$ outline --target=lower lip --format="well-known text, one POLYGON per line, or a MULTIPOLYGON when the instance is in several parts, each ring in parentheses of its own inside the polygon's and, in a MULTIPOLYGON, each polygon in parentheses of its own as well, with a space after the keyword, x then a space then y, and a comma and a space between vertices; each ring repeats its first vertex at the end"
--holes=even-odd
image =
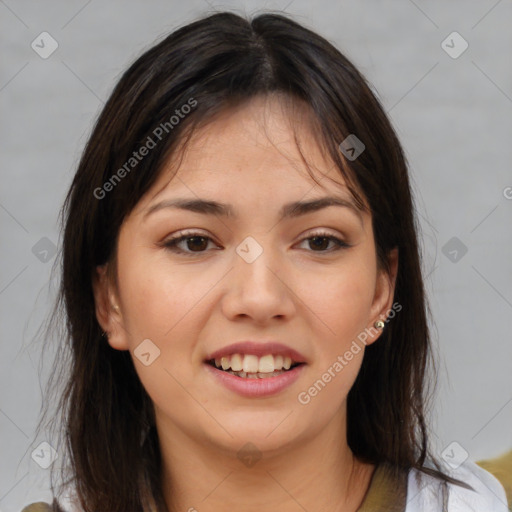
POLYGON ((204 363, 208 371, 226 387, 242 396, 254 398, 270 396, 278 393, 294 383, 299 377, 303 370, 305 364, 301 364, 290 370, 284 372, 278 376, 260 379, 238 377, 229 373, 215 368, 208 363, 204 363))

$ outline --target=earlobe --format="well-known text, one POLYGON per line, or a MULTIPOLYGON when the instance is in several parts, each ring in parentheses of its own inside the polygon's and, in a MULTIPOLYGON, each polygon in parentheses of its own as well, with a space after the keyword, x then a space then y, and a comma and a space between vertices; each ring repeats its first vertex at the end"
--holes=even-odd
POLYGON ((395 248, 388 253, 389 271, 380 270, 377 280, 372 311, 371 323, 373 327, 374 335, 370 343, 377 340, 385 326, 389 313, 392 309, 398 268, 398 248, 395 248))
POLYGON ((393 300, 395 290, 396 286, 396 282, 398 270, 398 266, 399 254, 397 247, 390 251, 388 258, 389 264, 389 271, 390 293, 390 298, 388 302, 388 310, 391 308, 393 300))
POLYGON ((107 264, 96 267, 92 282, 95 304, 95 311, 97 320, 101 328, 105 334, 104 336, 108 341, 112 348, 119 350, 128 350, 125 334, 122 324, 122 319, 120 309, 116 302, 115 296, 111 296, 109 278, 107 268, 107 264))
POLYGON ((97 320, 103 331, 108 332, 109 328, 109 319, 107 303, 106 299, 108 295, 107 275, 106 274, 107 267, 106 264, 101 266, 97 266, 93 276, 92 283, 95 305, 95 311, 97 320))

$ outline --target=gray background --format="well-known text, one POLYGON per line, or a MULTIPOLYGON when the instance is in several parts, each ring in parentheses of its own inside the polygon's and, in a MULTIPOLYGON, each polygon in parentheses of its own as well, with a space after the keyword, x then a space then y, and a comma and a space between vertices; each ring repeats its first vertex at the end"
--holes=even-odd
MULTIPOLYGON (((511 334, 512 302, 512 171, 512 69, 509 56, 512 48, 512 4, 511 0, 459 1, 330 1, 292 0, 267 2, 163 1, 28 1, 0 0, 0 32, 2 55, 0 70, 1 156, 0 224, 1 228, 0 306, 1 324, 0 389, 0 512, 19 511, 25 503, 49 497, 44 491, 48 471, 39 467, 29 455, 45 438, 33 439, 41 402, 38 345, 31 342, 54 297, 56 285, 49 272, 57 256, 41 251, 61 244, 56 217, 93 122, 121 72, 158 38, 201 14, 224 8, 250 13, 268 9, 283 9, 330 40, 359 67, 376 89, 401 138, 410 163, 422 231, 426 282, 437 329, 434 333, 442 363, 435 412, 435 446, 439 454, 451 443, 458 457, 467 452, 473 460, 495 456, 512 447, 512 338, 511 334), (59 43, 56 51, 44 60, 31 47, 31 42, 45 30, 59 43), (440 43, 455 30, 470 44, 458 58, 449 57, 440 43)), ((461 48, 459 42, 448 40, 453 52, 461 48)))

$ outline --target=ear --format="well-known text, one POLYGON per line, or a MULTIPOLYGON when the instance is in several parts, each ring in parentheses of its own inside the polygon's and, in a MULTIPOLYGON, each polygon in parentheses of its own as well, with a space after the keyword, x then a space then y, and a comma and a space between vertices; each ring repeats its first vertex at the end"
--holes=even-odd
POLYGON ((103 330, 107 333, 108 342, 112 348, 119 350, 129 350, 128 342, 123 324, 123 318, 117 297, 114 291, 114 287, 110 280, 108 270, 108 264, 96 267, 93 277, 92 283, 95 303, 95 311, 98 322, 103 330))
POLYGON ((395 287, 398 268, 398 248, 394 248, 388 253, 389 273, 382 269, 378 271, 373 301, 372 304, 370 318, 371 323, 368 328, 369 335, 366 343, 370 344, 376 341, 380 336, 383 329, 377 329, 374 325, 379 319, 385 323, 392 310, 395 287))

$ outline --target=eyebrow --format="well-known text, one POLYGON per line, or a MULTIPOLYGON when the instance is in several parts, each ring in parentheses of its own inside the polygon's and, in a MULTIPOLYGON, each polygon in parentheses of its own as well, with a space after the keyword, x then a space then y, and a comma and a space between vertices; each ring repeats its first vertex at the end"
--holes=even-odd
MULTIPOLYGON (((221 216, 232 218, 237 218, 235 211, 231 205, 211 200, 192 198, 178 198, 170 200, 164 200, 149 207, 144 213, 143 219, 145 220, 149 215, 163 209, 172 208, 184 210, 202 214, 221 216)), ((349 200, 338 197, 328 196, 308 201, 298 201, 285 204, 281 209, 279 213, 279 220, 286 218, 294 218, 318 211, 325 208, 333 206, 348 208, 357 215, 361 223, 363 222, 361 211, 354 203, 349 200)))

